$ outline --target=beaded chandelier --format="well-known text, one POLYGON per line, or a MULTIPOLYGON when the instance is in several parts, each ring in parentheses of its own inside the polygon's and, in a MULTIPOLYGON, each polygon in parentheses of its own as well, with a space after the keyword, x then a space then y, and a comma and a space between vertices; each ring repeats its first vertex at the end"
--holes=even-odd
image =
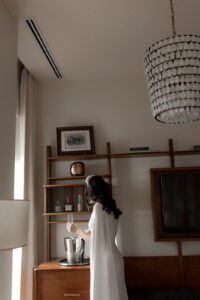
POLYGON ((171 124, 182 123, 200 120, 200 36, 188 34, 180 35, 176 35, 175 27, 174 12, 172 0, 170 0, 171 15, 172 21, 173 37, 160 40, 152 45, 146 50, 144 64, 145 62, 145 72, 149 93, 152 112, 154 118, 158 121, 171 124))

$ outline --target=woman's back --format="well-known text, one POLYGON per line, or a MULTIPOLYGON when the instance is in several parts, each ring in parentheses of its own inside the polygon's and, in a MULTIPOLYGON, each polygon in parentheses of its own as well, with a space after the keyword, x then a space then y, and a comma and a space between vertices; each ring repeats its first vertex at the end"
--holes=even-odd
POLYGON ((113 213, 107 213, 103 208, 102 204, 97 202, 94 206, 93 211, 89 224, 89 228, 91 232, 90 247, 90 263, 91 281, 90 285, 91 291, 91 300, 128 300, 124 279, 124 270, 123 259, 115 243, 115 237, 117 233, 118 223, 118 219, 115 219, 113 213))

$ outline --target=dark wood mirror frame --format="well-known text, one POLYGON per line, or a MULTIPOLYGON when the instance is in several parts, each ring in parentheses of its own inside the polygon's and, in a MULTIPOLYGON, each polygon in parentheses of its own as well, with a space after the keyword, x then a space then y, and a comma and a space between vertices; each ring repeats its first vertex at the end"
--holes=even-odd
MULTIPOLYGON (((196 174, 199 181, 199 190, 200 188, 200 167, 186 167, 182 168, 168 168, 154 169, 150 169, 151 180, 152 208, 153 212, 154 230, 155 241, 189 241, 200 240, 200 228, 193 230, 176 230, 176 227, 172 230, 166 230, 164 224, 164 210, 162 190, 161 183, 161 177, 164 175, 191 175, 196 174)), ((199 212, 200 217, 200 204, 197 208, 199 212)), ((185 214, 189 214, 189 211, 185 214)), ((198 183, 196 181, 196 186, 198 183)), ((187 205, 184 206, 187 207, 187 205)), ((172 204, 173 206, 173 201, 172 204)))

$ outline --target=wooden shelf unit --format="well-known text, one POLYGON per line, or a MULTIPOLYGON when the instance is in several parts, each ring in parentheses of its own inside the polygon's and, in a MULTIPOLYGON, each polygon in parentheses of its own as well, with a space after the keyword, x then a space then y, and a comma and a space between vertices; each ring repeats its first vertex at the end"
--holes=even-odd
MULTIPOLYGON (((67 220, 55 220, 51 217, 73 215, 91 215, 91 211, 87 210, 79 212, 78 211, 66 212, 61 212, 57 213, 53 211, 53 207, 56 197, 54 194, 59 193, 59 192, 65 194, 65 191, 69 190, 69 193, 73 193, 74 189, 79 188, 84 189, 85 185, 85 180, 88 175, 80 176, 56 176, 52 175, 52 164, 57 162, 66 161, 89 160, 98 160, 107 159, 107 174, 98 174, 107 180, 112 193, 112 183, 111 162, 110 147, 110 143, 107 143, 106 147, 107 153, 105 154, 79 155, 51 156, 51 146, 47 146, 46 151, 46 184, 43 186, 44 190, 44 210, 43 214, 46 218, 47 234, 47 256, 48 260, 51 259, 51 224, 63 224, 67 222, 67 220), (57 181, 65 181, 68 183, 57 183, 57 181), (77 181, 83 181, 81 182, 73 183, 77 181), (52 192, 53 196, 50 195, 52 192), (73 181, 71 184, 70 181, 73 181)), ((74 220, 74 222, 88 222, 88 218, 87 220, 74 220)))
MULTIPOLYGON (((46 179, 47 183, 44 187, 44 189, 48 189, 60 187, 70 187, 80 186, 84 187, 84 183, 62 184, 56 184, 52 183, 53 181, 66 180, 83 180, 88 176, 72 176, 58 177, 52 176, 51 168, 52 170, 51 164, 60 161, 86 160, 95 159, 107 159, 108 170, 108 174, 99 175, 107 179, 112 189, 112 181, 111 160, 114 159, 129 158, 146 157, 150 157, 169 156, 170 162, 171 167, 175 167, 174 158, 175 156, 194 155, 200 155, 200 151, 187 150, 181 151, 174 151, 173 146, 173 141, 171 138, 169 141, 169 151, 151 151, 137 152, 121 153, 117 153, 111 154, 110 147, 110 143, 107 143, 107 154, 80 155, 60 156, 51 156, 51 147, 47 145, 46 160, 47 175, 46 179)), ((49 225, 59 223, 64 223, 67 221, 55 221, 51 220, 51 217, 59 214, 49 213, 45 212, 44 215, 46 216, 47 232, 47 244, 49 244, 50 238, 51 227, 49 225)), ((47 253, 49 253, 46 257, 50 257, 50 250, 47 245, 47 253)), ((89 215, 91 212, 82 212, 89 215)), ((179 246, 179 256, 181 252, 180 249, 180 243, 179 246)), ((85 220, 79 220, 79 222, 85 222, 85 220)), ((74 214, 78 214, 75 211, 74 214)), ((66 213, 60 213, 63 214, 68 214, 66 213)))

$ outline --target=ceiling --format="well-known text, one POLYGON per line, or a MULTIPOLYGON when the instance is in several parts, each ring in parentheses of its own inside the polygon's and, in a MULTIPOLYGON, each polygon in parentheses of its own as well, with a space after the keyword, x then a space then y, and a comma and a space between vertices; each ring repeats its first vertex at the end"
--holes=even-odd
MULTIPOLYGON (((133 78, 139 76, 143 71, 143 64, 144 52, 147 47, 154 42, 162 38, 172 34, 171 27, 169 0, 3 0, 5 4, 11 13, 18 22, 18 57, 39 81, 45 82, 52 81, 58 81, 42 52, 31 33, 25 22, 25 18, 33 18, 36 22, 55 60, 61 71, 64 81, 75 80, 126 78, 133 78)), ((189 33, 199 34, 200 24, 199 11, 200 13, 200 0, 174 0, 176 27, 177 34, 189 33)))

